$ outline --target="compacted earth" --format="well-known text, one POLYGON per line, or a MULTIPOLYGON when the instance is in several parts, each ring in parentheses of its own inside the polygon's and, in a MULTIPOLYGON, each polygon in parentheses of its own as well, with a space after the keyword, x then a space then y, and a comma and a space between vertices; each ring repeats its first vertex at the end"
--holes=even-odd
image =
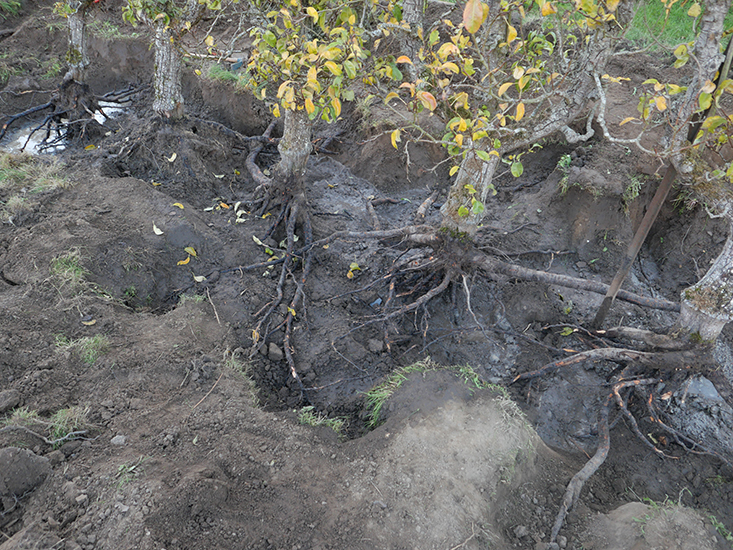
MULTIPOLYGON (((580 363, 525 384, 508 384, 518 374, 552 362, 554 350, 587 350, 594 342, 578 328, 593 316, 603 296, 550 285, 476 273, 414 312, 394 320, 386 338, 381 322, 389 292, 383 275, 406 254, 398 240, 337 240, 317 251, 294 324, 292 350, 299 381, 292 376, 283 346, 288 297, 256 335, 255 328, 276 295, 280 271, 269 259, 282 254, 282 232, 264 238, 278 209, 259 213, 251 202, 255 186, 244 164, 251 146, 222 127, 250 136, 262 134, 271 118, 264 106, 221 80, 195 76, 202 62, 189 64, 184 77, 187 117, 174 125, 157 119, 150 110, 152 58, 145 30, 122 27, 118 7, 111 2, 94 15, 88 86, 96 96, 130 88, 134 93, 120 111, 53 154, 21 154, 17 131, 40 124, 42 117, 17 120, 0 143, 0 506, 0 548, 114 549, 239 548, 264 549, 731 548, 733 521, 733 471, 730 467, 733 411, 704 377, 696 376, 667 400, 667 420, 690 438, 703 442, 715 455, 691 454, 645 416, 643 404, 631 403, 643 435, 670 456, 661 458, 620 420, 612 424, 610 457, 588 482, 553 546, 547 543, 568 482, 596 449, 598 412, 611 366, 603 362, 580 363)), ((526 159, 522 178, 501 175, 476 244, 485 251, 529 268, 610 282, 658 181, 657 164, 634 151, 594 139, 580 146, 550 139, 526 159)), ((353 110, 334 127, 316 128, 321 147, 308 164, 308 203, 316 239, 344 229, 361 232, 393 228, 413 223, 420 203, 449 181, 441 150, 409 145, 409 161, 380 130, 386 124, 353 110)), ((700 278, 725 242, 726 229, 678 189, 656 223, 624 287, 639 294, 678 302, 680 291, 700 278)), ((27 2, 0 34, 0 116, 7 117, 49 101, 62 77, 67 34, 48 3, 27 2)), ((625 119, 632 92, 645 79, 666 70, 666 60, 646 58, 623 65, 630 80, 611 98, 609 120, 625 119)), ((673 324, 674 314, 616 301, 607 323, 661 330, 673 324)), ((715 359, 726 376, 733 374, 733 332, 728 328, 716 346, 715 359)), ((268 144, 258 157, 263 169, 277 161, 277 149, 268 144)), ((409 301, 420 279, 405 278, 399 292, 409 301)), ((285 278, 289 297, 300 280, 297 272, 285 278)), ((431 207, 423 223, 438 223, 439 211, 431 207)))

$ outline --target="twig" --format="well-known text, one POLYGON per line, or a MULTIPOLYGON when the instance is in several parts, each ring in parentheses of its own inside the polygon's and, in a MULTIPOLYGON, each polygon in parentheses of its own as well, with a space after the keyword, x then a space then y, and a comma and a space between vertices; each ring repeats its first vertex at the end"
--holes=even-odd
POLYGON ((224 371, 222 371, 222 372, 217 380, 208 392, 201 399, 198 403, 196 403, 192 409, 190 414, 209 396, 218 384, 222 377, 224 373, 224 371))
POLYGON ((207 296, 215 314, 215 316, 219 325, 221 325, 221 322, 218 313, 214 304, 211 298, 210 293, 208 287, 206 289, 207 296))

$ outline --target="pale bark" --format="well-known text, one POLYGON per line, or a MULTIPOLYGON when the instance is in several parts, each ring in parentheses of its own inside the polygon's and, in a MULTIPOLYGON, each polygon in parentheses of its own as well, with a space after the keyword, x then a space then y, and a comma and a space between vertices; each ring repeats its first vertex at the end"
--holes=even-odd
POLYGON ((284 130, 278 148, 281 158, 277 166, 280 177, 287 179, 296 178, 300 181, 305 173, 307 161, 312 150, 311 135, 312 123, 305 110, 285 110, 283 117, 284 130))
POLYGON ((69 68, 63 80, 75 80, 79 82, 84 82, 85 72, 89 64, 84 10, 79 9, 67 17, 67 21, 69 32, 68 48, 66 58, 69 68))
POLYGON ((184 110, 184 102, 181 82, 182 62, 181 57, 172 40, 171 33, 166 27, 163 21, 158 21, 155 26, 154 44, 155 50, 154 81, 155 97, 153 103, 153 110, 157 113, 166 118, 173 120, 182 118, 184 110))
POLYGON ((681 312, 677 322, 678 328, 689 334, 695 339, 706 341, 714 341, 718 336, 727 322, 733 320, 733 222, 731 226, 728 238, 720 254, 706 274, 698 283, 684 290, 681 295, 681 312))
MULTIPOLYGON (((696 284, 684 290, 681 296, 681 312, 677 322, 677 328, 684 334, 688 334, 693 340, 714 341, 727 323, 733 319, 733 199, 728 191, 708 193, 704 200, 711 208, 724 213, 730 224, 728 238, 720 254, 703 278, 696 284)), ((720 47, 720 41, 725 27, 724 20, 731 6, 731 0, 713 0, 706 3, 699 34, 696 40, 694 50, 697 69, 690 84, 682 106, 678 110, 680 122, 692 121, 694 111, 698 108, 697 99, 700 88, 708 81, 714 81, 723 59, 720 47)), ((691 175, 691 169, 685 162, 674 159, 682 172, 691 175)), ((683 144, 685 132, 680 132, 676 142, 678 151, 683 144)), ((727 184, 721 181, 717 183, 723 190, 727 184)))
POLYGON ((484 161, 477 156, 475 150, 469 150, 461 164, 454 183, 451 187, 446 201, 441 208, 442 226, 452 232, 459 232, 469 238, 473 238, 485 213, 475 213, 472 208, 471 192, 465 187, 469 185, 475 189, 475 198, 484 204, 492 193, 493 188, 491 184, 492 179, 500 160, 498 155, 491 155, 489 161, 484 161), (458 211, 463 205, 468 211, 468 215, 461 216, 458 211))
POLYGON ((410 25, 410 33, 405 33, 401 40, 401 53, 410 58, 413 64, 405 67, 409 81, 415 82, 420 75, 423 64, 419 57, 419 52, 422 41, 417 39, 419 30, 423 29, 424 18, 425 0, 403 0, 402 5, 402 20, 410 25))

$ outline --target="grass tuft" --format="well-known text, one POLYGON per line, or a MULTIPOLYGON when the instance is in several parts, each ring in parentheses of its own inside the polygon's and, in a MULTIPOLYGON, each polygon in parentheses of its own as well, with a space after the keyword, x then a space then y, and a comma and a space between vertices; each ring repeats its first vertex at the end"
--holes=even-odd
POLYGON ((0 222, 11 223, 20 212, 33 210, 35 201, 30 199, 41 193, 59 188, 63 188, 69 186, 62 174, 63 164, 57 159, 49 159, 34 157, 29 154, 0 153, 0 222))
POLYGON ((330 428, 340 436, 343 436, 345 430, 348 426, 348 422, 346 418, 340 417, 331 418, 326 416, 315 410, 314 406, 307 406, 302 408, 298 414, 298 419, 300 424, 307 425, 314 427, 326 426, 330 428))
POLYGON ((523 416, 517 405, 511 399, 506 389, 500 386, 484 382, 472 367, 467 365, 443 366, 433 362, 429 357, 423 360, 408 366, 398 368, 389 375, 386 380, 366 393, 366 407, 369 412, 367 425, 371 429, 376 428, 380 423, 381 410, 386 402, 408 378, 408 375, 417 372, 426 372, 443 370, 454 373, 461 378, 464 383, 479 389, 491 389, 499 393, 500 405, 507 416, 523 416))
POLYGON ((226 352, 224 366, 233 371, 243 378, 250 400, 250 404, 255 408, 259 406, 259 398, 257 386, 252 376, 252 367, 250 363, 242 361, 238 358, 239 354, 235 351, 234 353, 226 352))
POLYGON ((99 357, 107 352, 110 346, 109 339, 104 335, 99 334, 94 336, 80 338, 75 340, 70 339, 62 335, 56 335, 55 342, 57 348, 64 351, 73 350, 77 352, 84 363, 88 365, 94 364, 99 357))

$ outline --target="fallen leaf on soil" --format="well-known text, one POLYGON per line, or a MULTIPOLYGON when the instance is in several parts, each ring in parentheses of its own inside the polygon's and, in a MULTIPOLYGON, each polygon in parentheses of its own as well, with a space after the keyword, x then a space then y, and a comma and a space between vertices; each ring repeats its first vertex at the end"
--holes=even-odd
POLYGON ((153 230, 156 235, 163 235, 164 232, 157 227, 155 223, 153 223, 153 230))
POLYGON ((189 263, 191 258, 191 256, 189 256, 184 260, 179 261, 178 260, 177 265, 185 265, 189 263))
POLYGON ((198 276, 194 275, 193 277, 196 282, 200 283, 206 281, 206 277, 204 276, 198 276))
POLYGON ((167 160, 172 163, 173 162, 174 162, 177 157, 177 153, 174 152, 171 156, 172 157, 167 157, 167 160))
POLYGON ((180 203, 176 202, 177 203, 173 203, 172 206, 175 206, 183 210, 185 206, 180 203))
POLYGON ((96 148, 96 145, 92 144, 88 145, 83 149, 88 150, 92 150, 96 148))
POLYGON ((184 250, 186 252, 190 255, 194 257, 197 257, 197 253, 194 247, 188 246, 190 247, 185 247, 184 250))

